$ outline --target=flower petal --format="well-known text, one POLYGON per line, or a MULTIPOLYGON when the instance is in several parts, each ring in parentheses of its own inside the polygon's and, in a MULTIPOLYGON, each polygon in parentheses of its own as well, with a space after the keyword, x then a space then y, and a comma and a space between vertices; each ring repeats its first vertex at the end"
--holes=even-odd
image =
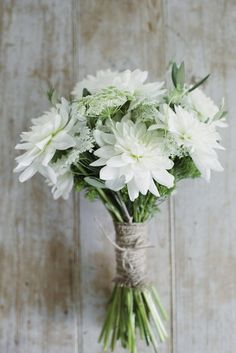
POLYGON ((113 146, 107 145, 102 147, 101 146, 98 150, 97 149, 94 153, 95 156, 105 159, 105 158, 108 159, 114 156, 115 155, 119 154, 115 149, 113 146))
POLYGON ((100 158, 90 164, 90 166, 94 166, 94 167, 106 165, 106 161, 108 160, 100 158))
POLYGON ((100 178, 103 180, 111 180, 119 178, 119 170, 116 168, 114 168, 106 166, 104 167, 100 170, 100 178))
POLYGON ((24 182, 29 179, 34 175, 35 175, 37 171, 37 167, 35 165, 31 165, 22 172, 19 177, 19 181, 23 183, 24 182))
POLYGON ((165 186, 169 188, 173 187, 174 185, 174 176, 169 173, 165 170, 161 170, 159 171, 152 171, 153 178, 160 184, 165 186))
POLYGON ((118 155, 113 157, 112 157, 107 161, 107 165, 111 167, 121 167, 126 165, 127 163, 127 162, 123 160, 122 155, 118 155))
POLYGON ((127 185, 128 190, 128 194, 131 201, 133 201, 137 198, 139 194, 139 190, 136 185, 134 179, 132 179, 127 185))
POLYGON ((151 179, 149 187, 149 191, 154 195, 158 197, 160 196, 159 192, 153 180, 154 179, 151 179))
POLYGON ((65 150, 71 147, 75 146, 76 143, 75 142, 74 138, 68 134, 68 133, 64 131, 60 131, 54 136, 52 142, 55 148, 59 150, 65 150))
POLYGON ((113 180, 106 180, 105 184, 107 188, 108 188, 114 191, 118 191, 122 189, 125 185, 125 181, 124 177, 121 177, 121 178, 113 180))

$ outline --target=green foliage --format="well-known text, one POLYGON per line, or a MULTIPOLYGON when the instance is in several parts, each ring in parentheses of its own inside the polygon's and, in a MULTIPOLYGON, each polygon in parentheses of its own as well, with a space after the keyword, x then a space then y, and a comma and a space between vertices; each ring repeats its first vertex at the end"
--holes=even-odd
POLYGON ((131 202, 129 198, 128 193, 127 186, 120 191, 120 193, 121 197, 128 210, 129 214, 133 221, 139 223, 144 222, 153 217, 158 210, 157 199, 154 195, 149 192, 145 195, 139 194, 138 198, 133 202, 131 202))
POLYGON ((208 75, 204 77, 204 78, 199 81, 186 92, 188 93, 194 90, 201 85, 209 78, 210 74, 208 74, 208 75))
POLYGON ((171 194, 175 189, 177 181, 188 178, 196 178, 201 176, 190 156, 180 158, 176 157, 174 161, 174 166, 170 172, 175 178, 175 184, 171 189, 157 183, 157 187, 160 194, 158 198, 149 192, 145 195, 139 194, 138 198, 132 202, 130 201, 127 188, 126 186, 118 192, 114 192, 106 188, 104 182, 97 177, 89 177, 89 171, 84 169, 81 165, 79 169, 75 166, 72 167, 75 174, 75 190, 79 192, 85 189, 85 196, 88 200, 92 201, 98 198, 102 201, 114 220, 121 222, 128 222, 130 221, 139 223, 144 222, 151 218, 159 211, 158 204, 171 195, 171 194))
POLYGON ((174 162, 174 166, 172 170, 170 171, 174 176, 176 181, 177 181, 188 178, 196 178, 201 176, 201 174, 195 165, 191 157, 189 156, 182 158, 175 158, 174 162))
POLYGON ((167 198, 175 189, 175 184, 172 188, 168 188, 163 185, 158 184, 158 186, 157 187, 160 194, 160 198, 167 198))
POLYGON ((184 62, 182 62, 179 68, 175 62, 172 65, 172 69, 171 74, 172 80, 174 87, 174 89, 170 90, 168 96, 165 97, 165 99, 166 103, 172 105, 181 103, 183 96, 190 92, 194 90, 201 85, 209 78, 210 74, 209 74, 195 84, 190 88, 186 90, 185 81, 185 73, 184 62))
POLYGON ((112 120, 116 122, 121 121, 121 119, 125 116, 128 111, 131 101, 129 100, 127 101, 121 106, 116 108, 117 109, 113 112, 112 119, 112 120))
POLYGON ((99 197, 98 193, 96 189, 92 187, 87 187, 89 188, 86 188, 85 196, 87 200, 88 199, 90 201, 94 201, 99 198, 99 197))
POLYGON ((53 157, 51 162, 54 163, 55 163, 59 160, 64 156, 68 154, 68 152, 72 149, 67 149, 69 150, 56 150, 56 151, 53 157))
POLYGON ((221 119, 225 118, 228 113, 225 109, 225 103, 223 98, 220 108, 219 106, 219 110, 215 116, 214 115, 214 120, 221 120, 221 119))
POLYGON ((105 183, 99 179, 98 178, 86 177, 85 176, 84 181, 91 186, 93 186, 95 188, 106 188, 105 185, 105 183))
POLYGON ((85 88, 84 88, 82 93, 82 97, 85 97, 91 95, 91 93, 85 88))
POLYGON ((97 191, 95 187, 88 185, 88 183, 84 180, 87 178, 84 178, 81 176, 76 175, 74 179, 74 187, 76 192, 80 192, 84 190, 85 190, 85 196, 89 201, 93 201, 97 199, 99 196, 97 191))
POLYGON ((85 190, 86 184, 83 180, 78 178, 79 177, 75 177, 74 180, 74 187, 76 192, 81 192, 84 188, 85 190))
POLYGON ((47 96, 49 101, 52 105, 56 105, 57 104, 59 100, 58 99, 58 95, 56 91, 53 87, 50 87, 47 92, 47 96))
POLYGON ((179 67, 178 67, 176 63, 174 62, 172 66, 172 80, 174 85, 177 90, 182 90, 184 88, 185 78, 185 70, 184 63, 183 61, 179 67))
POLYGON ((122 347, 132 353, 136 353, 137 349, 136 345, 138 333, 141 339, 145 341, 148 346, 152 346, 155 353, 159 352, 157 339, 157 335, 162 343, 167 337, 167 333, 163 323, 168 318, 164 308, 161 303, 159 296, 155 288, 150 286, 137 288, 134 288, 130 286, 123 286, 118 284, 115 285, 111 298, 107 314, 99 339, 103 344, 104 352, 108 349, 113 352, 115 350, 117 341, 120 340, 122 347))

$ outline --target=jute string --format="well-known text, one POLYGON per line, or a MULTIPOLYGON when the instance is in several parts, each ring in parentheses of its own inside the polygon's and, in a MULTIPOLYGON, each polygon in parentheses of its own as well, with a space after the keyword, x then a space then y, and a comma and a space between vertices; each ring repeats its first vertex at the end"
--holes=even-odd
POLYGON ((115 223, 116 239, 116 244, 115 248, 116 254, 116 260, 117 274, 115 280, 115 282, 123 286, 134 287, 144 287, 148 283, 147 272, 146 253, 146 249, 151 246, 148 243, 148 228, 147 224, 139 224, 115 223))

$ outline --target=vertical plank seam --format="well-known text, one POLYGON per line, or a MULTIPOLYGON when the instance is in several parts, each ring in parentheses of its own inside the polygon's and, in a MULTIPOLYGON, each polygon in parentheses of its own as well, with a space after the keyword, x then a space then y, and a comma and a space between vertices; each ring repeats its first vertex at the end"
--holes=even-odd
MULTIPOLYGON (((171 196, 168 201, 169 223, 169 238, 170 250, 169 254, 170 258, 170 292, 171 290, 170 297, 170 329, 171 339, 170 337, 171 343, 171 353, 177 353, 177 317, 176 319, 177 313, 176 288, 176 255, 175 232, 175 205, 173 197, 171 196)), ((166 68, 169 63, 169 59, 168 54, 169 56, 168 43, 168 19, 169 21, 168 12, 168 0, 162 0, 162 12, 163 18, 164 36, 164 46, 163 50, 165 50, 165 62, 166 68)))
POLYGON ((176 344, 177 346, 177 334, 176 317, 177 313, 176 304, 176 256, 175 235, 175 213, 174 211, 175 205, 173 197, 171 195, 169 202, 169 225, 170 247, 170 262, 171 274, 170 278, 171 284, 170 282, 171 290, 171 335, 172 349, 172 353, 176 353, 177 349, 176 344))
MULTIPOLYGON (((74 299, 75 321, 76 322, 75 329, 76 344, 75 349, 75 353, 83 353, 83 300, 82 291, 80 290, 82 281, 81 264, 81 260, 80 221, 80 200, 75 191, 73 195, 74 211, 74 240, 75 248, 74 253, 75 259, 74 263, 76 267, 74 270, 74 291, 75 295, 74 299)), ((79 0, 72 0, 72 63, 73 67, 72 70, 73 74, 73 78, 77 78, 78 76, 79 57, 78 56, 78 32, 79 28, 78 24, 79 6, 79 0)), ((75 84, 75 82, 72 83, 75 84)))

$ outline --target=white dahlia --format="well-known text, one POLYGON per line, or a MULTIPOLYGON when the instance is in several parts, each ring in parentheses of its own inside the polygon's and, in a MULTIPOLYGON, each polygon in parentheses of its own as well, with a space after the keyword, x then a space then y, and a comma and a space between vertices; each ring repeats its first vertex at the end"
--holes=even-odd
POLYGON ((93 153, 100 158, 91 164, 94 166, 104 166, 100 171, 100 178, 105 181, 106 186, 114 191, 118 191, 127 185, 130 200, 133 201, 138 197, 139 192, 144 195, 149 191, 156 196, 160 196, 157 187, 154 181, 169 188, 174 185, 174 178, 167 170, 172 169, 173 163, 163 152, 161 148, 162 144, 156 132, 148 131, 144 123, 134 123, 131 121, 123 121, 112 124, 111 133, 106 133, 96 130, 95 133, 95 139, 100 148, 93 153))
POLYGON ((36 172, 40 172, 42 168, 48 167, 48 172, 51 173, 51 178, 55 179, 56 178, 49 164, 57 150, 65 150, 75 145, 75 139, 69 134, 74 124, 69 115, 69 104, 66 100, 62 98, 61 103, 58 104, 48 112, 47 112, 41 117, 32 120, 33 125, 30 131, 21 133, 21 140, 23 141, 14 148, 21 150, 25 150, 27 151, 15 159, 19 165, 13 170, 16 172, 21 172, 19 179, 22 183, 23 182, 32 177, 36 172))
POLYGON ((133 71, 127 70, 120 72, 108 70, 102 71, 98 71, 95 76, 90 75, 85 79, 77 83, 77 84, 72 92, 72 94, 78 98, 82 97, 83 89, 85 88, 92 94, 96 93, 102 89, 110 87, 115 87, 120 90, 128 92, 134 95, 138 101, 146 99, 151 101, 155 100, 165 92, 163 88, 164 82, 143 83, 147 80, 148 72, 137 69, 133 71))
POLYGON ((204 122, 208 120, 212 121, 213 120, 215 115, 218 113, 219 109, 215 104, 211 98, 205 95, 205 94, 201 89, 197 88, 196 88, 186 96, 185 101, 186 99, 186 104, 198 114, 200 120, 204 122))
POLYGON ((219 143, 220 139, 220 135, 216 132, 214 124, 209 124, 201 122, 192 114, 179 106, 175 106, 175 112, 169 108, 168 122, 169 130, 172 135, 179 146, 187 149, 196 166, 206 180, 210 180, 210 170, 221 171, 223 170, 223 168, 218 160, 218 157, 215 149, 224 149, 219 143))
POLYGON ((43 168, 40 173, 45 177, 46 177, 46 181, 49 186, 52 186, 52 192, 54 199, 57 199, 61 197, 66 200, 69 196, 74 184, 74 177, 72 172, 70 168, 67 163, 67 156, 63 157, 55 163, 50 163, 49 167, 50 168, 43 168), (57 178, 51 178, 52 173, 48 170, 51 169, 56 177, 57 178))

